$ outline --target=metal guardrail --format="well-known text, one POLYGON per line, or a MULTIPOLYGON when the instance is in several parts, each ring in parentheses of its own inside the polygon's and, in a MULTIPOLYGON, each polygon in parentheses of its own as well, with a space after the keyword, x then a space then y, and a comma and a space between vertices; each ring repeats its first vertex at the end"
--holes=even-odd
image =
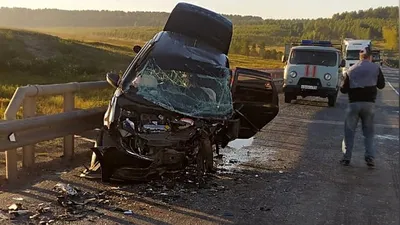
MULTIPOLYGON (((53 115, 34 117, 22 120, 11 120, 0 123, 0 152, 11 150, 16 148, 34 144, 38 142, 49 140, 60 137, 63 137, 70 134, 76 134, 88 130, 98 128, 102 121, 103 116, 106 110, 106 107, 100 107, 86 110, 78 110, 71 112, 67 112, 53 115)), ((64 148, 65 155, 70 156, 74 153, 69 145, 68 148, 64 148)))
POLYGON ((399 60, 389 59, 388 60, 384 60, 382 61, 384 65, 385 65, 392 68, 399 68, 400 62, 400 58, 399 60))
POLYGON ((80 91, 98 89, 102 89, 110 87, 105 80, 104 81, 90 82, 43 85, 31 85, 20 87, 16 90, 4 114, 5 121, 0 122, 0 152, 5 151, 6 161, 6 178, 10 181, 17 179, 17 157, 16 148, 23 147, 23 156, 22 163, 23 167, 32 167, 35 161, 34 150, 34 144, 43 141, 49 140, 60 137, 64 137, 64 157, 68 159, 73 157, 74 153, 74 134, 86 131, 100 126, 106 108, 97 108, 86 110, 75 110, 75 93, 80 91), (43 96, 50 96, 53 95, 63 95, 63 104, 64 112, 60 114, 36 117, 36 97, 43 96), (16 120, 16 116, 22 104, 23 110, 23 120, 16 120))
MULTIPOLYGON (((73 157, 74 153, 74 135, 97 128, 101 126, 106 107, 94 108, 82 110, 75 110, 75 93, 80 91, 98 89, 103 89, 111 87, 106 81, 97 81, 95 82, 90 82, 43 85, 31 85, 20 87, 16 90, 4 114, 5 121, 0 121, 0 152, 5 152, 6 160, 6 178, 11 182, 16 179, 18 174, 16 149, 23 146, 23 152, 22 167, 28 168, 34 165, 35 161, 34 148, 34 144, 43 141, 50 140, 64 136, 63 145, 64 158, 69 159, 73 157), (63 102, 64 112, 59 114, 40 116, 36 116, 36 97, 43 96, 51 96, 53 95, 63 95, 63 102), (16 115, 22 105, 23 109, 23 119, 16 120, 16 115)), ((283 70, 259 69, 259 70, 272 73, 274 81, 280 93, 283 80, 283 70)))

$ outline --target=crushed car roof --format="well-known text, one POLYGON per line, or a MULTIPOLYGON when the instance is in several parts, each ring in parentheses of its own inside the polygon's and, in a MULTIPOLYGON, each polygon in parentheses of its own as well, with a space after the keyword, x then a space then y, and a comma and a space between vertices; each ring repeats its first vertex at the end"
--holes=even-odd
POLYGON ((179 34, 167 31, 163 31, 158 33, 156 39, 156 43, 153 48, 149 55, 151 57, 157 58, 158 63, 162 63, 164 60, 166 64, 167 63, 172 60, 174 61, 179 60, 183 63, 188 60, 201 62, 213 65, 220 66, 225 66, 227 62, 227 56, 216 49, 201 41, 196 40, 196 39, 179 34))
POLYGON ((187 3, 178 3, 172 11, 164 27, 163 31, 170 31, 178 33, 204 41, 225 54, 228 54, 233 34, 233 24, 229 19, 217 13, 201 7, 187 3))

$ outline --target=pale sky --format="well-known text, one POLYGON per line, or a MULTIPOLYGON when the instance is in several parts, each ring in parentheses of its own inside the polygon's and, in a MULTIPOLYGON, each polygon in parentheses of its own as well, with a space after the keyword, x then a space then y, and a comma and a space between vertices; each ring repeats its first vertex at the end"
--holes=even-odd
POLYGON ((35 9, 40 8, 53 8, 73 10, 83 10, 87 9, 100 10, 144 11, 159 11, 170 12, 178 2, 187 2, 195 4, 223 14, 228 14, 251 15, 260 16, 264 18, 282 19, 291 18, 310 18, 329 17, 338 12, 350 11, 388 6, 399 6, 399 0, 183 0, 179 1, 175 0, 0 0, 0 7, 16 7, 31 8, 35 9), (252 2, 250 4, 245 2, 252 2))

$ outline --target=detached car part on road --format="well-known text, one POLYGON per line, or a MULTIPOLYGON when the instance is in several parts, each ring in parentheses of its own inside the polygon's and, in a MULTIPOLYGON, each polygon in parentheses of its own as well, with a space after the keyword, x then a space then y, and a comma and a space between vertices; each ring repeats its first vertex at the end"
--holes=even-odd
POLYGON ((180 170, 191 164, 196 164, 199 174, 213 171, 213 152, 224 147, 231 141, 237 138, 250 138, 275 117, 279 112, 278 94, 270 74, 250 69, 237 68, 233 74, 229 67, 229 61, 227 56, 232 36, 232 23, 224 17, 209 10, 185 3, 179 3, 172 12, 164 28, 142 47, 135 45, 134 50, 137 54, 121 78, 117 74, 107 73, 107 81, 116 89, 104 117, 104 125, 93 150, 96 156, 92 163, 92 169, 97 162, 101 165, 102 181, 108 181, 112 178, 128 180, 142 180, 153 174, 159 174, 169 170, 180 170))

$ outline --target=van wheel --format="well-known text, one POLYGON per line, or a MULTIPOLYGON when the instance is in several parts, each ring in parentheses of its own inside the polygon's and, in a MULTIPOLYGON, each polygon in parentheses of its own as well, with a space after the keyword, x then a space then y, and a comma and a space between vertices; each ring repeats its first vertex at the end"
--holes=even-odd
POLYGON ((285 93, 284 96, 284 102, 287 103, 291 103, 292 98, 293 98, 291 94, 287 93, 285 93))
POLYGON ((337 95, 330 95, 332 96, 328 96, 328 106, 330 107, 334 107, 336 103, 337 95))

